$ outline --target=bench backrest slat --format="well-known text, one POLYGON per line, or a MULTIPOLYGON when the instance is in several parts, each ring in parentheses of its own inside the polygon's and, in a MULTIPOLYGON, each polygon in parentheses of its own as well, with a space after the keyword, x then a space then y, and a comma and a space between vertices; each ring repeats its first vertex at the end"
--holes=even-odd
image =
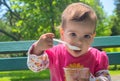
POLYGON ((26 62, 27 62, 27 58, 25 57, 16 57, 12 58, 4 58, 2 59, 1 57, 0 62, 0 71, 4 71, 17 70, 23 70, 28 69, 26 62))
MULTIPOLYGON (((32 43, 36 41, 34 40, 30 41, 19 41, 5 42, 0 42, 0 53, 16 53, 23 52, 27 52, 28 48, 32 45, 32 43)), ((120 36, 106 36, 104 37, 95 37, 95 39, 92 45, 94 47, 100 48, 113 47, 120 47, 120 36)), ((53 43, 58 44, 56 42, 53 43)))
MULTIPOLYGON (((0 59, 0 71, 4 71, 15 70, 24 70, 28 69, 27 64, 27 57, 16 57, 12 58, 8 58, 0 59)), ((120 57, 120 53, 107 53, 109 60, 110 65, 116 65, 120 64, 120 60, 119 62, 120 57)))
POLYGON ((107 53, 109 60, 109 64, 112 65, 120 65, 120 52, 114 52, 112 53, 107 53))
MULTIPOLYGON (((1 54, 10 53, 8 54, 15 53, 26 53, 31 45, 36 41, 34 40, 30 40, 32 41, 18 41, 4 42, 0 42, 0 54, 1 54)), ((27 62, 27 57, 13 57, 11 58, 0 58, 0 71, 15 70, 23 70, 28 69, 26 62, 27 62)), ((99 48, 114 47, 120 47, 120 36, 108 36, 104 37, 95 37, 95 39, 93 43, 92 44, 93 47, 99 48)), ((109 63, 112 65, 116 64, 120 64, 120 60, 119 62, 120 56, 120 52, 113 52, 111 53, 107 53, 109 59, 109 63)), ((57 43, 58 42, 54 42, 55 46, 57 43)))
POLYGON ((18 41, 4 42, 0 42, 0 54, 7 53, 20 53, 27 52, 27 51, 29 48, 33 43, 34 41, 35 43, 34 39, 33 41, 18 41))
POLYGON ((101 48, 105 48, 116 47, 120 47, 120 36, 106 36, 102 37, 95 37, 94 41, 92 45, 94 47, 101 48))

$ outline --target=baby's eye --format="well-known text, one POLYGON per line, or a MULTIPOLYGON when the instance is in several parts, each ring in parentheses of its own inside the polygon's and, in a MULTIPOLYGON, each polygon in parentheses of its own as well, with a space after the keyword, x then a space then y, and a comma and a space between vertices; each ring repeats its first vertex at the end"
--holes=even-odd
POLYGON ((76 34, 74 33, 69 34, 72 36, 76 36, 76 34))
POLYGON ((84 35, 84 38, 89 39, 91 38, 91 35, 84 35))

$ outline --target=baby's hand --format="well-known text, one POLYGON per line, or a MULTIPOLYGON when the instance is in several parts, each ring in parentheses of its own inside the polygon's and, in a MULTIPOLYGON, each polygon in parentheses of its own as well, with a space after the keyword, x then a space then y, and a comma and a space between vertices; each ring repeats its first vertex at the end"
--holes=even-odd
POLYGON ((52 33, 48 33, 41 35, 38 41, 36 43, 35 41, 34 50, 33 52, 38 55, 39 54, 40 54, 45 50, 51 48, 53 45, 53 40, 54 34, 52 33))

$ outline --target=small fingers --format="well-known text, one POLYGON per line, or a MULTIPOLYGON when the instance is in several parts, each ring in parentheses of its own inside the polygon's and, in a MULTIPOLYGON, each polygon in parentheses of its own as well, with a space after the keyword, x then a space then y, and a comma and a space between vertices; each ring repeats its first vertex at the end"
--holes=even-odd
POLYGON ((51 38, 47 38, 47 40, 48 46, 52 47, 53 45, 53 40, 51 38))
POLYGON ((46 33, 46 35, 48 38, 52 38, 56 36, 52 33, 46 33))
POLYGON ((47 33, 40 36, 42 37, 39 38, 38 45, 40 45, 42 46, 42 49, 47 49, 53 47, 53 40, 54 34, 52 33, 47 33))
POLYGON ((44 39, 45 37, 46 42, 49 42, 51 46, 52 43, 53 45, 53 40, 54 34, 52 33, 46 33, 44 39))
POLYGON ((52 33, 47 33, 42 35, 41 35, 40 39, 44 39, 42 40, 46 39, 44 40, 48 39, 46 40, 51 41, 51 39, 54 39, 52 38, 56 36, 52 33))

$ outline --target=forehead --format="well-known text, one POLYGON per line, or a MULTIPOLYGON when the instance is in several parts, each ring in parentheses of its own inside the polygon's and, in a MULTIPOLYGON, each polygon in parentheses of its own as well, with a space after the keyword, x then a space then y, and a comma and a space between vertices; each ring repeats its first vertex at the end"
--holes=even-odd
POLYGON ((66 23, 65 31, 75 32, 82 33, 93 33, 95 29, 94 25, 92 23, 86 22, 75 22, 69 21, 71 22, 66 23))

